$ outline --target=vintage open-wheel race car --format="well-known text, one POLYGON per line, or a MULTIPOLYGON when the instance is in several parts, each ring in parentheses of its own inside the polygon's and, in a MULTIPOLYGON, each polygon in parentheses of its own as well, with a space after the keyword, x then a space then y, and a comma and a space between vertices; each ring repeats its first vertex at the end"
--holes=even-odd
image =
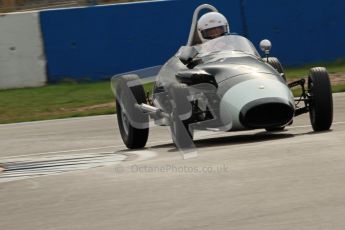
POLYGON ((201 9, 217 12, 216 8, 210 5, 205 4, 200 6, 195 10, 190 33, 187 45, 180 48, 177 53, 164 64, 155 79, 151 97, 146 93, 139 76, 131 74, 113 78, 112 83, 116 96, 116 102, 118 125, 124 143, 129 149, 141 148, 145 146, 149 134, 150 118, 154 120, 154 124, 169 126, 172 134, 173 140, 177 147, 182 149, 189 148, 193 145, 193 134, 195 130, 230 131, 236 131, 252 129, 265 129, 269 131, 280 131, 293 122, 293 118, 309 111, 311 124, 314 131, 322 131, 330 129, 333 118, 333 107, 331 87, 329 77, 326 68, 322 67, 311 68, 307 80, 303 79, 289 83, 287 83, 282 65, 277 58, 268 56, 271 46, 270 41, 265 39, 260 44, 261 49, 265 52, 265 56, 261 57, 251 42, 245 37, 234 34, 230 34, 201 43, 196 26, 201 9), (292 93, 291 88, 301 87, 301 94, 295 98, 292 93))

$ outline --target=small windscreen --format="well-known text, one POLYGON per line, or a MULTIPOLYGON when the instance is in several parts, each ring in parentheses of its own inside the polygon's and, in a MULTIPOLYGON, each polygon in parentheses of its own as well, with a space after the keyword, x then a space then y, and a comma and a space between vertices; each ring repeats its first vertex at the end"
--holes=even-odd
POLYGON ((259 53, 257 51, 254 46, 249 40, 244 37, 237 35, 226 35, 208 41, 202 44, 196 46, 197 49, 199 54, 204 55, 205 55, 216 52, 227 52, 232 51, 237 52, 241 52, 253 55, 260 57, 259 53))

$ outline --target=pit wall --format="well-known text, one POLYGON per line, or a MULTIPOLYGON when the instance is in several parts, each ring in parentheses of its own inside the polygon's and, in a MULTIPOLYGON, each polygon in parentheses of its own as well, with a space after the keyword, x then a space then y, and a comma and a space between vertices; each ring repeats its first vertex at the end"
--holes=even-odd
POLYGON ((0 89, 27 87, 43 86, 47 81, 46 70, 45 72, 46 62, 43 50, 43 45, 39 23, 39 14, 36 12, 32 12, 28 13, 24 13, 8 14, 0 16, 0 89))
POLYGON ((278 57, 284 65, 301 65, 314 62, 329 61, 345 57, 345 31, 343 27, 345 20, 342 14, 345 10, 345 2, 340 0, 326 1, 317 1, 311 4, 307 1, 287 0, 264 0, 260 1, 248 0, 233 0, 229 1, 221 0, 169 0, 167 1, 154 1, 63 9, 45 10, 38 13, 40 30, 37 30, 37 17, 37 13, 19 14, 4 17, 0 17, 0 47, 1 51, 0 74, 0 87, 7 84, 12 86, 29 85, 29 81, 34 85, 40 85, 46 82, 56 82, 68 78, 76 80, 98 80, 109 79, 112 75, 163 64, 168 58, 172 56, 181 45, 186 45, 194 8, 203 3, 208 3, 213 5, 229 19, 231 31, 248 37, 257 48, 260 40, 266 38, 270 39, 273 45, 271 54, 278 57), (29 54, 18 55, 20 50, 16 48, 17 56, 13 55, 13 51, 8 48, 13 46, 30 48, 29 54), (3 26, 3 18, 8 18, 7 26, 3 26), (28 79, 26 75, 35 76, 35 79, 28 79), (47 77, 42 80, 42 73, 47 77))

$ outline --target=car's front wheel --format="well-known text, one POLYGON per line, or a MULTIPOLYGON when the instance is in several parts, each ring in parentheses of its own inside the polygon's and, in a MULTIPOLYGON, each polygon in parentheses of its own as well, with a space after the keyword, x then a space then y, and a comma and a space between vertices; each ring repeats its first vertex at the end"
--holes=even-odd
POLYGON ((148 125, 149 119, 148 115, 143 113, 142 111, 135 106, 137 104, 146 103, 146 98, 144 89, 142 85, 140 84, 139 77, 135 75, 125 75, 116 80, 116 105, 118 125, 122 139, 124 143, 128 148, 132 149, 143 148, 146 144, 148 138, 149 130, 148 125))
POLYGON ((312 127, 314 131, 324 131, 330 129, 333 119, 333 100, 332 95, 331 86, 328 73, 325 67, 316 67, 311 69, 308 78, 308 87, 310 96, 309 111, 312 127))

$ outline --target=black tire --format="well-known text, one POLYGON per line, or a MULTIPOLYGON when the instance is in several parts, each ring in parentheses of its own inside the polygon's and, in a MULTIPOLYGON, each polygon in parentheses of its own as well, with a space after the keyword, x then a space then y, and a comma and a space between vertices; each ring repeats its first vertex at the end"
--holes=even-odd
POLYGON ((281 74, 282 74, 282 76, 284 80, 285 81, 286 81, 286 77, 284 71, 284 70, 279 60, 275 57, 268 57, 268 61, 267 62, 267 58, 262 59, 269 64, 281 74))
POLYGON ((314 131, 322 131, 329 130, 332 124, 333 118, 333 102, 331 86, 328 73, 325 67, 315 67, 310 70, 308 78, 308 87, 311 98, 309 105, 309 111, 312 127, 314 131))
POLYGON ((146 97, 145 92, 143 87, 140 83, 138 75, 125 75, 116 80, 116 104, 118 125, 122 139, 127 148, 132 149, 143 148, 146 144, 148 138, 149 130, 148 126, 149 118, 147 114, 142 113, 142 111, 134 106, 136 104, 146 103, 146 97), (131 84, 127 83, 131 82, 131 84))

